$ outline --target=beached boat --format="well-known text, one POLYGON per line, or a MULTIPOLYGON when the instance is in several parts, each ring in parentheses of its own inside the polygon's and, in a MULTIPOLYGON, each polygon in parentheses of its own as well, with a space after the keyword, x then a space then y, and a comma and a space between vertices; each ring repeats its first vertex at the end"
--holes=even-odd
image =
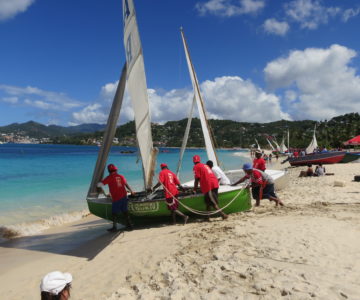
MULTIPOLYGON (((114 136, 123 98, 126 82, 133 106, 135 118, 137 140, 142 164, 144 183, 144 192, 137 193, 135 197, 129 197, 129 213, 135 223, 154 222, 170 215, 161 189, 153 193, 146 192, 152 187, 155 167, 156 157, 158 150, 153 147, 146 80, 141 44, 133 0, 123 0, 124 34, 124 42, 126 54, 126 62, 123 68, 107 123, 101 148, 99 152, 92 180, 87 197, 88 206, 91 213, 105 219, 111 220, 111 198, 103 196, 97 188, 97 184, 102 179, 107 159, 114 136)), ((236 187, 226 186, 221 186, 219 190, 219 206, 227 213, 236 212, 251 209, 250 192, 241 185, 236 187)), ((206 213, 202 194, 192 195, 188 190, 179 195, 180 211, 201 215, 206 213)), ((206 124, 202 124, 206 137, 206 146, 208 154, 208 158, 213 160, 216 155, 213 145, 209 145, 211 141, 209 132, 206 124)), ((194 102, 199 100, 195 94, 194 102)), ((120 216, 118 222, 124 223, 120 216)), ((198 102, 199 111, 202 104, 198 102)), ((200 114, 205 115, 204 108, 200 114)))
POLYGON ((340 162, 341 163, 347 163, 355 161, 360 159, 360 152, 346 152, 344 157, 343 158, 340 162))
POLYGON ((337 152, 332 152, 316 153, 298 157, 289 158, 288 160, 291 166, 305 166, 311 164, 332 164, 341 162, 344 159, 346 152, 342 151, 335 151, 337 152))

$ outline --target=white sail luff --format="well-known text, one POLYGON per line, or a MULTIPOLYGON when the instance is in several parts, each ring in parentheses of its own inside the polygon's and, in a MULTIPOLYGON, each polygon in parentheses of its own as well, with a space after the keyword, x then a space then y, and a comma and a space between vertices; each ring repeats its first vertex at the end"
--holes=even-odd
POLYGON ((152 181, 156 156, 156 148, 154 150, 151 132, 150 112, 148 102, 148 97, 144 63, 140 38, 137 25, 134 5, 133 0, 123 0, 124 26, 124 44, 126 53, 127 67, 128 71, 127 76, 127 87, 132 102, 135 118, 137 141, 142 162, 144 177, 144 184, 146 189, 152 187, 152 181))
POLYGON ((307 154, 313 153, 316 148, 317 150, 318 146, 316 136, 316 125, 315 125, 313 134, 313 138, 311 142, 308 147, 307 147, 305 151, 306 151, 307 154))
POLYGON ((285 145, 285 138, 283 138, 279 149, 281 150, 278 150, 282 153, 284 153, 288 150, 286 146, 285 145))
POLYGON ((275 149, 269 139, 266 138, 266 139, 272 150, 276 150, 275 149))
POLYGON ((260 152, 261 150, 261 149, 257 140, 256 138, 255 140, 257 145, 257 148, 260 152))
POLYGON ((207 155, 209 160, 212 160, 214 165, 219 165, 218 159, 214 148, 214 144, 209 131, 208 123, 205 111, 205 108, 203 100, 201 96, 199 85, 195 71, 190 57, 186 41, 182 29, 181 34, 187 61, 189 71, 194 91, 194 94, 196 101, 199 113, 199 117, 201 122, 202 130, 204 137, 207 155))

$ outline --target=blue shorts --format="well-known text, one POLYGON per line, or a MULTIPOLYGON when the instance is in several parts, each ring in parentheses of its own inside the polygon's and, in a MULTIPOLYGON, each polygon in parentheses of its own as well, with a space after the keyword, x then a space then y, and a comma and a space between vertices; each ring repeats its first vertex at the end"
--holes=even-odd
POLYGON ((129 198, 125 197, 117 201, 113 202, 112 203, 112 214, 117 214, 121 212, 127 212, 128 210, 128 199, 129 198))

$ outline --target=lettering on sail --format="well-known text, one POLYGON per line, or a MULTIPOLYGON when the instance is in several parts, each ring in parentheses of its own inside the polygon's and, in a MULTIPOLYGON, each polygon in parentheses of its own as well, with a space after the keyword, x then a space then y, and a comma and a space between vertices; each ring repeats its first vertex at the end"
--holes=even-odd
POLYGON ((159 210, 159 203, 157 202, 151 202, 133 203, 129 201, 128 206, 129 211, 136 213, 137 212, 155 212, 159 210))
POLYGON ((126 44, 126 55, 128 64, 130 65, 133 57, 132 55, 131 38, 131 33, 128 37, 126 44))

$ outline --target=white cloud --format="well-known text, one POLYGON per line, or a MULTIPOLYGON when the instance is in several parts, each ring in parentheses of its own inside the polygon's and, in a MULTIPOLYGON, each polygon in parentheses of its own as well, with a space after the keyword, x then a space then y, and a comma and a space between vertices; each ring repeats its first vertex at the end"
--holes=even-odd
MULTIPOLYGON (((290 116, 282 111, 280 105, 280 100, 276 95, 267 93, 258 87, 249 80, 245 81, 238 77, 232 77, 224 76, 203 82, 200 87, 203 95, 207 112, 209 118, 224 119, 230 119, 239 121, 260 122, 267 122, 282 119, 291 119, 290 116)), ((152 89, 148 89, 150 112, 152 122, 160 123, 187 118, 193 98, 193 89, 175 89, 163 92, 152 89)), ((88 106, 82 110, 72 114, 73 119, 70 124, 93 123, 106 123, 112 100, 116 90, 117 82, 104 85, 101 89, 99 101, 88 106)), ((120 115, 120 123, 124 123, 134 119, 134 114, 129 96, 126 92, 124 99, 120 115)), ((196 107, 193 115, 198 116, 196 107)))
POLYGON ((217 16, 228 17, 247 14, 254 14, 258 12, 264 8, 265 4, 264 0, 211 0, 202 3, 198 2, 195 7, 198 11, 200 15, 212 14, 217 16))
POLYGON ((328 23, 329 19, 341 14, 342 10, 340 7, 326 7, 322 5, 322 1, 318 0, 294 0, 289 3, 285 4, 285 12, 288 17, 293 21, 300 23, 301 28, 314 29, 318 28, 319 25, 328 23))
POLYGON ((288 23, 286 22, 280 22, 273 18, 269 19, 268 19, 265 21, 263 26, 265 31, 268 33, 284 36, 288 32, 289 28, 290 28, 288 23))
POLYGON ((1 98, 0 101, 3 102, 7 103, 14 104, 18 103, 18 98, 16 97, 3 97, 5 98, 1 98))
POLYGON ((294 97, 284 97, 293 103, 291 103, 290 113, 297 119, 324 119, 351 112, 360 112, 359 102, 360 98, 360 78, 349 64, 356 55, 355 51, 336 44, 326 49, 313 48, 309 48, 302 51, 293 51, 286 57, 277 59, 267 64, 264 71, 267 83, 273 89, 280 88, 285 90, 285 95, 291 95, 288 90, 294 91, 296 88, 297 98, 294 102, 294 97))
POLYGON ((72 99, 63 93, 60 93, 42 90, 38 88, 29 86, 27 87, 21 87, 5 85, 0 85, 0 92, 4 93, 6 98, 17 98, 16 103, 20 104, 21 100, 23 104, 33 106, 44 109, 52 109, 66 111, 78 107, 83 106, 83 103, 76 100, 72 99))
POLYGON ((342 15, 342 19, 345 23, 346 22, 351 18, 355 17, 356 16, 360 13, 360 8, 355 9, 351 8, 350 9, 346 9, 343 13, 342 15))
POLYGON ((35 0, 0 0, 0 21, 3 21, 11 18, 15 16, 20 13, 24 12, 33 4, 35 0))

